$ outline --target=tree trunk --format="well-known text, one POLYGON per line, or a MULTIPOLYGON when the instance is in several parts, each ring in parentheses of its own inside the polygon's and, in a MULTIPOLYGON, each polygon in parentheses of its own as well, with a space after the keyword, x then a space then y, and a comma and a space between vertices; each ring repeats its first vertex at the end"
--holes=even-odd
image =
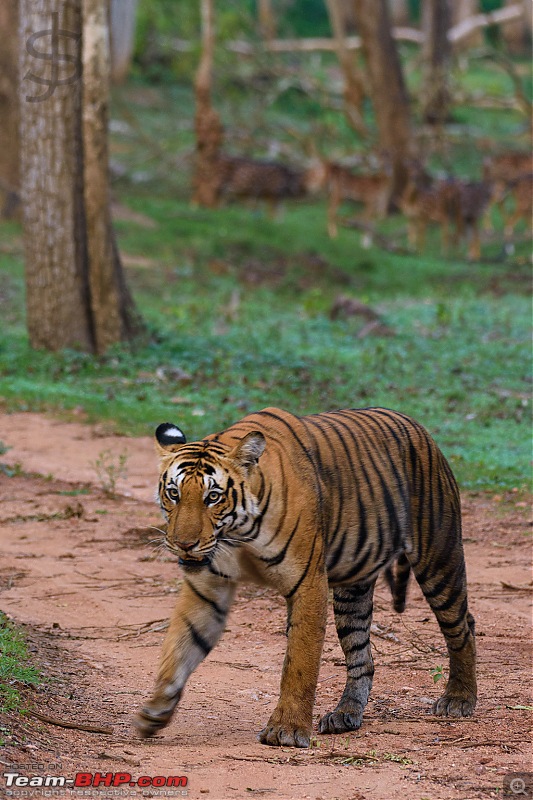
POLYGON ((391 163, 393 179, 393 197, 397 197, 402 191, 407 179, 407 164, 412 154, 409 103, 397 48, 392 36, 387 4, 386 0, 353 0, 358 30, 362 41, 362 47, 366 62, 370 93, 373 104, 378 132, 379 146, 383 154, 391 163))
POLYGON ((355 55, 346 48, 346 35, 343 16, 339 0, 326 0, 331 29, 333 33, 339 61, 344 77, 344 89, 343 94, 345 115, 348 122, 355 131, 364 137, 368 136, 368 132, 362 116, 362 105, 365 95, 362 79, 357 69, 355 61, 355 55))
POLYGON ((451 56, 451 45, 448 38, 448 33, 451 23, 451 13, 450 0, 425 0, 422 12, 422 24, 425 37, 423 49, 423 65, 424 77, 423 100, 423 117, 428 124, 442 125, 448 117, 451 97, 448 84, 451 56))
POLYGON ((113 343, 130 338, 134 335, 136 326, 132 300, 125 283, 111 222, 108 164, 108 115, 110 76, 110 46, 108 8, 106 0, 82 0, 83 24, 82 66, 83 70, 83 105, 82 130, 84 165, 84 192, 87 248, 89 269, 89 283, 92 317, 96 351, 102 353, 113 343))
POLYGON ((18 207, 19 187, 19 102, 18 90, 19 86, 18 73, 18 0, 3 0, 0 4, 0 216, 10 217, 14 215, 18 207))
POLYGON ((110 0, 111 51, 111 80, 115 85, 124 82, 127 77, 130 68, 134 45, 135 25, 135 19, 137 4, 137 0, 110 0))
POLYGON ((211 91, 215 38, 213 0, 201 0, 202 32, 202 48, 201 57, 195 80, 195 96, 196 102, 195 119, 196 151, 193 202, 206 207, 212 207, 216 205, 219 196, 220 182, 217 166, 223 139, 223 127, 218 114, 211 105, 211 91))
POLYGON ((21 0, 20 11, 19 44, 21 76, 21 174, 26 262, 27 316, 30 341, 33 347, 54 350, 69 347, 100 353, 112 343, 126 338, 139 329, 138 319, 126 289, 111 230, 107 176, 107 88, 108 62, 106 0, 82 0, 72 0, 59 4, 53 0, 21 0))

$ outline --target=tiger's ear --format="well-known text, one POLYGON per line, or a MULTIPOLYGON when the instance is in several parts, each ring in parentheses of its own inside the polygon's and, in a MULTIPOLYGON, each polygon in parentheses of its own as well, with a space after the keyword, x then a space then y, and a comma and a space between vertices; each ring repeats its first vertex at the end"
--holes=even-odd
POLYGON ((176 451, 180 446, 186 443, 186 438, 182 431, 175 425, 170 423, 162 423, 157 428, 155 434, 157 444, 156 447, 159 453, 163 456, 176 451))
POLYGON ((243 438, 228 455, 227 458, 246 470, 250 469, 257 464, 266 447, 266 441, 264 435, 258 431, 252 431, 243 438))

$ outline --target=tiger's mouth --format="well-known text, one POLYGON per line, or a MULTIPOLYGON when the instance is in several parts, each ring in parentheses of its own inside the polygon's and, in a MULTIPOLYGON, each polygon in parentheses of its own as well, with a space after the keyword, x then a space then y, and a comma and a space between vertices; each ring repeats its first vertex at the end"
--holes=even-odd
POLYGON ((196 570, 209 565, 212 557, 206 556, 199 558, 185 558, 181 556, 178 558, 178 562, 181 567, 188 569, 196 570))

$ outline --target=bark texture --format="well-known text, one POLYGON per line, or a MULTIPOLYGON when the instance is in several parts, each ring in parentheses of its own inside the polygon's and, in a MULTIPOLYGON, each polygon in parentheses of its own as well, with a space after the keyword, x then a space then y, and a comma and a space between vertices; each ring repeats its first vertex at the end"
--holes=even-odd
MULTIPOLYGON (((53 92, 31 79, 52 80, 52 65, 50 61, 38 60, 29 53, 25 43, 37 32, 51 29, 52 9, 58 13, 58 28, 81 36, 81 12, 79 2, 54 3, 50 0, 21 0, 20 14, 21 128, 21 164, 27 298, 27 323, 32 347, 55 350, 65 347, 76 347, 86 350, 93 350, 93 334, 89 310, 89 295, 85 230, 81 190, 82 156, 81 133, 81 95, 79 79, 69 85, 57 87, 53 92)), ((67 64, 73 75, 81 72, 79 48, 75 39, 67 39, 63 42, 74 62, 67 64)), ((51 35, 41 38, 43 52, 51 46, 51 35)))
POLYGON ((101 353, 112 343, 129 337, 137 327, 137 317, 125 285, 111 230, 107 173, 107 89, 109 68, 106 0, 82 0, 68 0, 59 4, 53 0, 21 0, 19 36, 21 83, 21 174, 27 290, 27 322, 32 347, 56 350, 68 347, 101 353))

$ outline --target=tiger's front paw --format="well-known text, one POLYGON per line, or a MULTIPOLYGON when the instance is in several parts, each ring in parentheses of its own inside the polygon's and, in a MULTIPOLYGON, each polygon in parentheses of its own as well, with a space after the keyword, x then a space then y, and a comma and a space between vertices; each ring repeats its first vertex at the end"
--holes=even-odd
POLYGON ((151 701, 139 711, 134 720, 134 725, 141 739, 142 738, 148 738, 152 736, 167 725, 171 719, 178 700, 170 705, 163 706, 153 701, 151 701))
POLYGON ((264 744, 272 746, 281 746, 307 748, 310 746, 310 737, 311 731, 304 727, 297 727, 292 725, 272 724, 269 722, 265 728, 259 734, 259 741, 264 744))

